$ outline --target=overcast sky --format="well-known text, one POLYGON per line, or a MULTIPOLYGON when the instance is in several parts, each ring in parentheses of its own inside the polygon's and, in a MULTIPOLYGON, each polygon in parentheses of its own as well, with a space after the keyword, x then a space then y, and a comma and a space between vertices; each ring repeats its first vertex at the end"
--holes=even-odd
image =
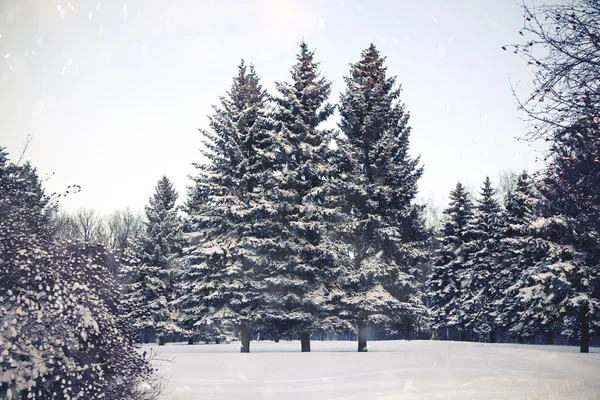
POLYGON ((304 38, 315 51, 323 74, 334 82, 331 102, 337 102, 350 62, 358 61, 361 51, 373 42, 387 59, 388 73, 396 75, 403 88, 402 98, 411 114, 411 152, 420 155, 426 171, 419 185, 422 198, 432 197, 445 207, 448 192, 459 180, 476 189, 487 174, 494 180, 501 170, 537 169, 535 148, 514 139, 527 133, 511 93, 511 81, 526 90, 532 75, 519 57, 501 49, 502 44, 523 41, 518 32, 523 25, 522 8, 513 0, 308 1, 276 0, 252 1, 96 1, 0 0, 0 142, 16 160, 28 134, 34 138, 26 155, 43 176, 54 173, 45 184, 49 192, 64 190, 69 184, 81 184, 82 192, 61 202, 67 210, 93 206, 103 212, 125 207, 141 209, 153 192, 156 181, 165 173, 175 184, 183 198, 194 170, 190 163, 200 161, 200 135, 196 128, 206 128, 211 107, 228 90, 241 57, 255 65, 265 87, 272 90, 274 81, 289 80, 289 67, 294 63, 299 41, 304 38))

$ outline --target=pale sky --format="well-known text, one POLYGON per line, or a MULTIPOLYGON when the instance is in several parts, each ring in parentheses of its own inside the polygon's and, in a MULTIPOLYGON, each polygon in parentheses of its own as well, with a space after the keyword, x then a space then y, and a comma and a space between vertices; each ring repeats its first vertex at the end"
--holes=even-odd
POLYGON ((398 77, 412 128, 411 154, 420 154, 426 171, 419 184, 420 194, 446 206, 448 193, 458 180, 477 189, 487 174, 494 180, 502 169, 535 171, 540 165, 532 146, 514 140, 527 132, 510 90, 510 80, 526 90, 532 76, 521 58, 501 49, 501 45, 523 41, 518 32, 523 25, 522 11, 516 0, 304 1, 280 0, 244 1, 194 1, 0 0, 0 146, 7 147, 12 159, 17 159, 28 134, 34 138, 26 155, 43 177, 53 173, 46 183, 47 192, 61 191, 71 184, 81 184, 82 192, 61 201, 67 211, 89 206, 106 213, 118 208, 141 209, 153 192, 156 181, 166 173, 184 199, 193 162, 200 162, 200 134, 196 128, 207 128, 211 106, 229 89, 241 58, 254 64, 265 88, 273 90, 273 81, 290 80, 289 72, 302 37, 316 53, 323 74, 334 82, 331 102, 337 102, 350 63, 359 60, 361 51, 373 42, 387 59, 388 72, 398 77))

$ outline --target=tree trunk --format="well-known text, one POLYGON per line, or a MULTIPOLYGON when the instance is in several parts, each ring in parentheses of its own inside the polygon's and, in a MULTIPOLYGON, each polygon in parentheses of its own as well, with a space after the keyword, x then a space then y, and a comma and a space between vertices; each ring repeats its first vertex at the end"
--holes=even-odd
POLYGON ((520 344, 524 344, 525 342, 524 337, 522 335, 518 335, 518 343, 520 344))
POLYGON ((194 344, 194 340, 193 337, 189 337, 188 340, 188 345, 192 345, 194 344))
POLYGON ((358 323, 358 352, 367 352, 367 323, 362 321, 358 323))
POLYGON ((301 352, 309 352, 311 351, 310 346, 310 334, 307 332, 303 332, 300 339, 301 341, 301 352))
POLYGON ((215 338, 215 344, 220 344, 220 338, 215 338))
POLYGON ((274 340, 275 343, 279 343, 279 338, 277 337, 275 337, 274 340))
POLYGON ((587 304, 580 307, 580 318, 581 334, 580 353, 589 353, 589 342, 590 338, 589 329, 589 315, 588 317, 589 308, 587 304))
POLYGON ((489 343, 496 343, 496 332, 494 331, 490 331, 489 336, 489 343))
POLYGON ((554 340, 553 333, 552 331, 547 331, 546 334, 545 344, 550 345, 554 344, 554 340))
POLYGON ((467 332, 464 330, 460 330, 460 340, 461 342, 466 341, 467 341, 467 332))
POLYGON ((240 328, 241 344, 241 353, 249 353, 250 351, 250 330, 248 326, 243 324, 240 328))
POLYGON ((165 344, 165 340, 164 336, 159 336, 159 340, 158 345, 160 346, 164 346, 165 344))

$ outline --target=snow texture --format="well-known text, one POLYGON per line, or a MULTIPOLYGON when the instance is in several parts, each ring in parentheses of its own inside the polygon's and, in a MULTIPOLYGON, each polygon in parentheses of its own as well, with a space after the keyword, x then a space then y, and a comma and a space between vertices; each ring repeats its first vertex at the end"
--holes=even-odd
MULTIPOLYGON (((312 341, 312 353, 299 353, 300 345, 297 341, 287 342, 252 342, 250 354, 239 354, 239 342, 217 345, 203 345, 171 344, 159 349, 161 354, 174 359, 173 363, 163 362, 158 367, 168 380, 166 397, 172 400, 197 399, 274 399, 281 400, 304 399, 375 399, 380 400, 409 399, 597 399, 600 395, 600 349, 591 348, 591 354, 579 354, 576 347, 431 341, 372 341, 369 345, 369 353, 356 353, 356 341, 312 341)), ((141 350, 150 351, 150 345, 141 350)))

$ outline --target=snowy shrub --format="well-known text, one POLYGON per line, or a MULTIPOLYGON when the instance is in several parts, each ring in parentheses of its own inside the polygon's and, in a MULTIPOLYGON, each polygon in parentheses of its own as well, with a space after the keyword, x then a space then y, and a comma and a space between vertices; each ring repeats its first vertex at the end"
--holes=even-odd
POLYGON ((139 356, 131 344, 123 335, 115 301, 118 297, 116 284, 105 265, 108 255, 102 247, 97 246, 55 243, 50 233, 48 211, 50 201, 44 194, 34 169, 27 165, 19 166, 9 163, 5 151, 0 151, 0 398, 73 399, 146 399, 154 396, 158 384, 148 361, 139 356), (143 388, 142 382, 147 382, 151 389, 143 388))

